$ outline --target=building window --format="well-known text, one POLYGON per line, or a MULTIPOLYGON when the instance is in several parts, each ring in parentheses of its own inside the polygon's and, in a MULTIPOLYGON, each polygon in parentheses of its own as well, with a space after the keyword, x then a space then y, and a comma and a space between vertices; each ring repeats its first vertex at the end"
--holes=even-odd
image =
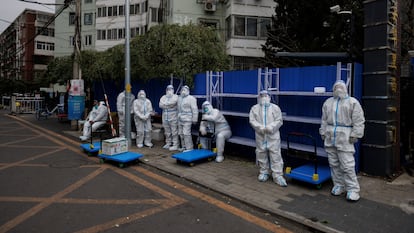
POLYGON ((93 13, 85 13, 84 16, 84 24, 87 25, 92 25, 93 23, 93 13))
POLYGON ((36 27, 36 33, 39 35, 54 37, 54 29, 52 28, 46 28, 36 27))
POLYGON ((107 39, 110 40, 117 40, 118 38, 117 29, 108 29, 107 32, 107 39))
POLYGON ((263 39, 267 37, 267 27, 271 25, 271 18, 265 18, 245 16, 234 16, 234 27, 232 27, 232 18, 230 17, 226 19, 226 26, 227 28, 226 39, 232 38, 232 35, 239 37, 244 37, 258 39, 263 39), (234 28, 234 35, 232 32, 232 28, 234 28))
POLYGON ((36 48, 39 50, 44 50, 45 48, 45 43, 43 42, 38 42, 37 40, 36 44, 36 48))
POLYGON ((148 11, 148 1, 144 1, 142 4, 142 12, 141 13, 149 12, 148 11))
POLYGON ((92 3, 92 0, 84 0, 84 2, 85 4, 92 3))
POLYGON ((141 10, 140 4, 131 4, 130 7, 130 15, 140 14, 140 8, 141 10))
POLYGON ((136 27, 137 28, 132 28, 130 29, 131 33, 131 38, 135 37, 139 35, 142 35, 144 30, 144 28, 136 27))
POLYGON ((75 45, 75 37, 74 36, 70 36, 69 41, 70 44, 68 45, 71 46, 71 47, 75 45))
POLYGON ((113 9, 112 11, 113 7, 108 7, 108 17, 111 17, 113 14, 113 9))
POLYGON ((92 44, 92 35, 86 35, 85 38, 85 46, 91 46, 92 44))
POLYGON ((140 4, 135 4, 135 12, 136 14, 140 14, 140 4))
POLYGON ((219 22, 218 20, 204 19, 199 19, 199 24, 206 27, 210 27, 214 29, 219 29, 219 22))
POLYGON ((123 27, 122 29, 118 29, 118 39, 124 39, 125 37, 125 30, 123 27))
POLYGON ((123 16, 124 14, 124 10, 125 12, 124 7, 124 5, 120 5, 118 11, 120 16, 123 16))
POLYGON ((132 28, 130 30, 130 37, 132 38, 136 36, 136 34, 137 36, 139 32, 139 28, 132 28), (137 29, 138 29, 138 33, 137 34, 137 29))
POLYGON ((108 17, 115 16, 119 15, 118 14, 118 7, 116 6, 110 6, 112 7, 108 7, 108 17))
POLYGON ((107 7, 102 7, 102 13, 101 17, 106 17, 107 15, 107 7))
POLYGON ((267 35, 268 29, 271 25, 271 20, 266 18, 261 18, 260 21, 260 25, 259 30, 260 28, 260 34, 259 34, 261 38, 267 38, 267 35))
POLYGON ((257 22, 257 18, 247 18, 246 21, 246 26, 247 36, 252 36, 256 37, 257 35, 258 27, 257 22))
POLYGON ((118 33, 117 35, 118 29, 112 29, 112 36, 113 38, 111 39, 116 40, 118 39, 118 33))
POLYGON ((106 30, 97 30, 97 40, 106 40, 106 30))
POLYGON ((245 36, 245 18, 243 17, 235 17, 235 18, 234 35, 239 36, 245 36))
POLYGON ((232 19, 231 17, 227 17, 225 21, 226 29, 225 40, 229 40, 232 36, 232 27, 233 29, 232 24, 232 19))
POLYGON ((76 17, 74 12, 70 12, 69 15, 69 25, 75 25, 76 17))
POLYGON ((36 20, 43 22, 48 22, 51 18, 51 17, 46 15, 40 14, 38 14, 36 20))
POLYGON ((151 22, 158 22, 158 8, 150 8, 151 16, 151 22))
POLYGON ((107 39, 110 40, 112 39, 112 33, 111 29, 108 29, 107 32, 107 39))
POLYGON ((130 5, 130 10, 129 8, 130 12, 130 15, 135 15, 136 14, 134 5, 130 5))

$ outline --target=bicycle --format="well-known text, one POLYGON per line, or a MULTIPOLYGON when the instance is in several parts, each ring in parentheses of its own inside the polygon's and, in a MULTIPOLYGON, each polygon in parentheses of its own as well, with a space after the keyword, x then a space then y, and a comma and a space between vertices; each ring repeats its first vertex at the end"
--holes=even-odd
POLYGON ((37 120, 40 120, 42 118, 47 119, 49 115, 50 116, 55 113, 56 114, 62 113, 64 111, 63 108, 64 104, 58 104, 50 111, 47 105, 43 108, 41 108, 37 109, 35 115, 37 120))

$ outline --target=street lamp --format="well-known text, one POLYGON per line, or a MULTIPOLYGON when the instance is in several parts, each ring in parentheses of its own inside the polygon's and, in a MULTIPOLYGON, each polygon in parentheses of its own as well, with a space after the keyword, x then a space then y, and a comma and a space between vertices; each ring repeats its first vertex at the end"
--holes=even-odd
POLYGON ((353 44, 354 26, 354 16, 351 10, 342 10, 340 6, 341 5, 335 5, 329 8, 331 13, 335 13, 339 15, 347 15, 349 16, 349 20, 346 21, 349 22, 349 35, 348 54, 351 61, 353 61, 352 50, 353 44))

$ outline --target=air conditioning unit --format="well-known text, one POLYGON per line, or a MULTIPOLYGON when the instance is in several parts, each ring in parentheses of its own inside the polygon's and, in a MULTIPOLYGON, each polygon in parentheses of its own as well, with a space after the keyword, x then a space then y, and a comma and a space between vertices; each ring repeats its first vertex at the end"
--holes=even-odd
POLYGON ((212 12, 216 11, 216 0, 205 0, 204 5, 204 7, 205 11, 209 11, 212 12))

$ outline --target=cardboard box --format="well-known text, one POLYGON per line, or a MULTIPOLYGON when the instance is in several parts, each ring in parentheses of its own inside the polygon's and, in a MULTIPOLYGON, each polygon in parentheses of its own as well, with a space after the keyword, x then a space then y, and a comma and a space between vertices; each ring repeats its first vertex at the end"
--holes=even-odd
POLYGON ((153 129, 151 133, 152 135, 152 140, 159 141, 164 141, 164 130, 162 129, 153 129))
POLYGON ((102 141, 102 153, 106 155, 115 155, 129 151, 128 150, 128 144, 126 138, 120 137, 116 138, 109 139, 102 141))

